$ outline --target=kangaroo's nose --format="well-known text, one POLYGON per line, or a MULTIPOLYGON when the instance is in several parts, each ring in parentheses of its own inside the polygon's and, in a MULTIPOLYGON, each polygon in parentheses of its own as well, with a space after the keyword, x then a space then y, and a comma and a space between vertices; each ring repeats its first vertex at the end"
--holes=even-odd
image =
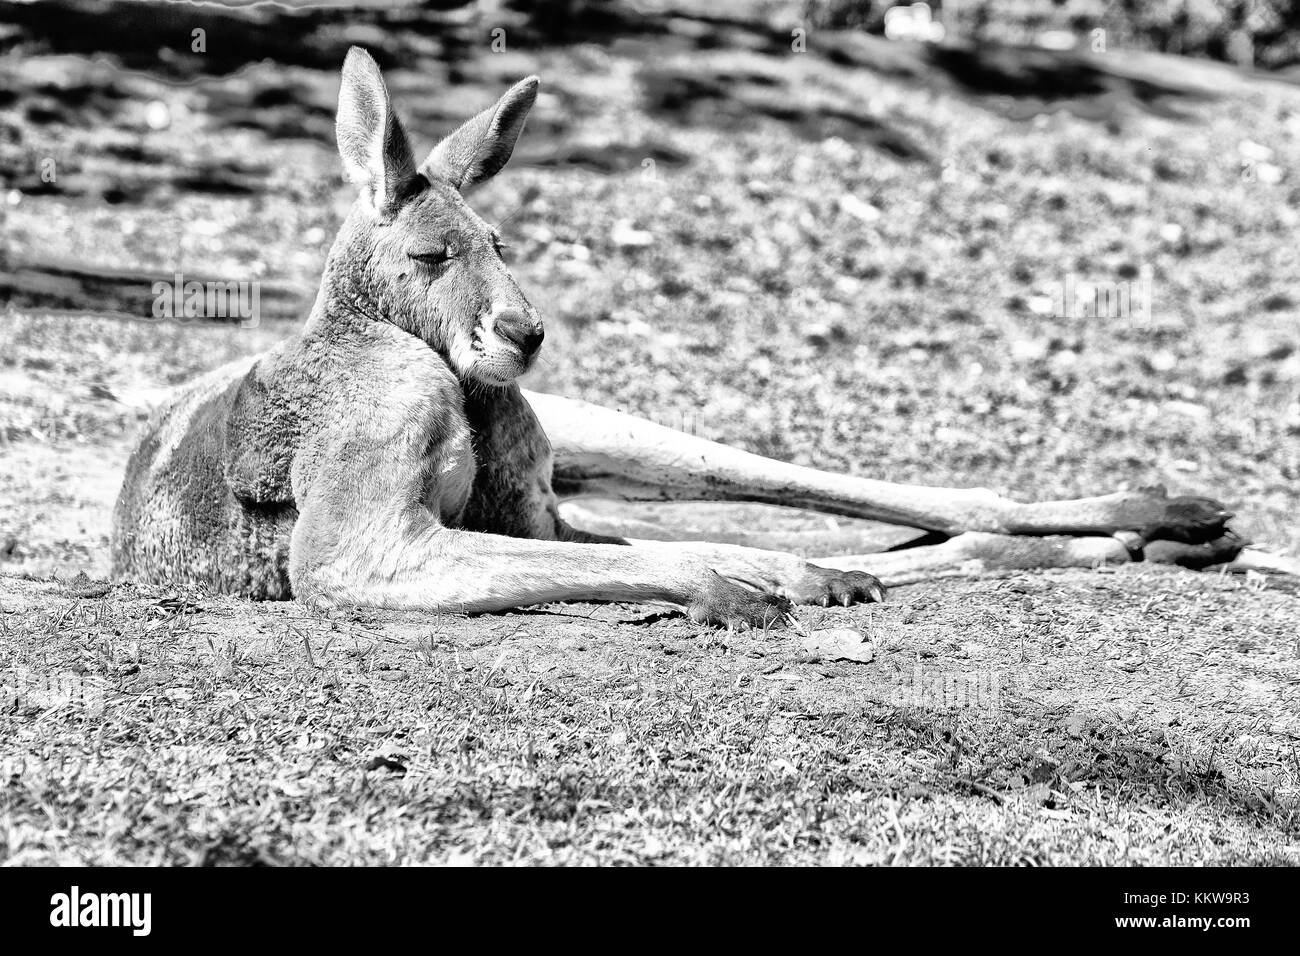
POLYGON ((541 320, 532 318, 520 312, 512 310, 503 310, 494 317, 494 329, 498 335, 518 347, 525 357, 531 357, 540 347, 544 338, 544 327, 541 320))

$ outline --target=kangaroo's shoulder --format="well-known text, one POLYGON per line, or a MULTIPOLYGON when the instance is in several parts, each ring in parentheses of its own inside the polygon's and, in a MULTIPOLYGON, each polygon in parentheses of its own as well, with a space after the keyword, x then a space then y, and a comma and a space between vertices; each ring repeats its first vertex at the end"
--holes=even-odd
POLYGON ((311 330, 244 364, 229 415, 232 429, 271 439, 327 430, 336 425, 354 427, 379 419, 408 420, 460 396, 460 386, 444 360, 422 341, 384 322, 336 334, 322 329, 311 330))
POLYGON ((401 459, 418 459, 430 448, 466 431, 462 387, 444 359, 420 339, 384 322, 362 326, 309 328, 279 353, 253 366, 244 376, 230 410, 227 443, 228 480, 237 494, 261 501, 263 493, 287 494, 290 486, 303 490, 326 467, 337 469, 368 460, 384 448, 401 459))
POLYGON ((319 331, 304 337, 300 344, 280 357, 275 370, 268 370, 290 402, 304 408, 311 407, 311 414, 303 415, 317 431, 373 437, 376 430, 388 435, 401 428, 421 432, 435 427, 449 415, 462 415, 463 388, 445 359, 422 340, 388 323, 376 322, 341 332, 319 331))

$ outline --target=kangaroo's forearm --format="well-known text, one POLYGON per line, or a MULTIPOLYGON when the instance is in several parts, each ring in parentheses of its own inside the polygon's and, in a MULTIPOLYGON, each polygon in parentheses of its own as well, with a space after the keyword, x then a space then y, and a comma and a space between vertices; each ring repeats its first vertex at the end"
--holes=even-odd
POLYGON ((637 549, 657 554, 690 554, 701 558, 712 570, 725 577, 760 589, 772 589, 799 579, 807 566, 806 560, 792 554, 734 545, 698 541, 676 542, 636 539, 629 539, 628 543, 637 549))
POLYGON ((322 557, 295 577, 295 596, 333 604, 356 603, 402 609, 464 613, 487 612, 558 601, 664 602, 686 606, 698 597, 706 565, 681 555, 654 554, 614 544, 582 544, 532 540, 432 527, 406 537, 401 543, 322 557))

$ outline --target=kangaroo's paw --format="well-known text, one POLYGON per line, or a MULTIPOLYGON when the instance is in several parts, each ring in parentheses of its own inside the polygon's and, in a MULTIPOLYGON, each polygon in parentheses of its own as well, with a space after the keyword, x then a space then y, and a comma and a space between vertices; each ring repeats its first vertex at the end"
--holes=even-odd
POLYGON ((755 628, 764 628, 785 623, 792 618, 793 604, 783 596, 752 590, 727 580, 713 572, 709 572, 711 576, 687 611, 694 622, 722 626, 747 626, 755 628))
POLYGON ((829 569, 808 563, 805 567, 805 577, 797 585, 782 587, 779 593, 797 604, 810 604, 828 607, 835 605, 849 606, 857 603, 884 602, 886 590, 875 576, 863 571, 845 571, 829 569))

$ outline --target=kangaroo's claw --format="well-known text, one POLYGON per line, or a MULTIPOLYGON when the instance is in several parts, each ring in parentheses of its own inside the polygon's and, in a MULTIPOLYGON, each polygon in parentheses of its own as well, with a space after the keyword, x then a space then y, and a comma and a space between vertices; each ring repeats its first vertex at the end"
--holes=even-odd
POLYGON ((842 571, 823 568, 816 565, 808 565, 809 579, 805 586, 784 589, 782 593, 796 604, 810 604, 828 607, 839 605, 847 607, 859 603, 883 603, 886 592, 884 586, 875 576, 863 571, 842 571))

